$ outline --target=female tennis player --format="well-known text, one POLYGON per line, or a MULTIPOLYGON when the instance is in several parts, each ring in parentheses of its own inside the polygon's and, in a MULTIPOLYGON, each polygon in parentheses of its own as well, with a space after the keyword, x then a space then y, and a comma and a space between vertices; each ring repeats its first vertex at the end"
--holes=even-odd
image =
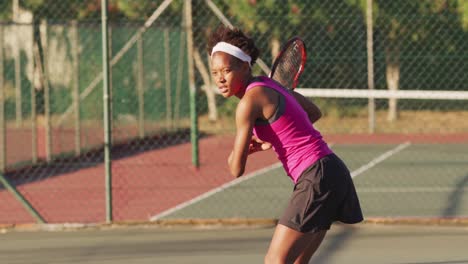
POLYGON ((363 220, 360 205, 350 173, 346 166, 333 152, 322 138, 321 134, 314 128, 313 123, 321 117, 321 113, 317 106, 298 93, 287 89, 266 76, 253 76, 251 68, 260 54, 252 39, 238 29, 232 29, 222 26, 212 33, 209 39, 207 48, 211 56, 212 76, 217 85, 222 96, 226 98, 234 96, 240 98, 235 112, 236 134, 233 149, 228 158, 228 162, 231 173, 236 177, 240 177, 244 171, 248 155, 273 148, 287 173, 294 183, 294 189, 288 205, 276 228, 265 259, 265 263, 308 263, 310 259, 321 243, 332 222, 337 221, 350 224, 358 223, 363 220))

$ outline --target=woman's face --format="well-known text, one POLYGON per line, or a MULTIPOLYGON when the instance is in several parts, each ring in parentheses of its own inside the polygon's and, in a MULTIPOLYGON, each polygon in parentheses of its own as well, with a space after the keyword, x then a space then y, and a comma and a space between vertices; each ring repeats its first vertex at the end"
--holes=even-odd
POLYGON ((212 56, 211 60, 212 64, 212 76, 222 96, 226 98, 234 95, 240 98, 243 96, 246 87, 249 81, 250 77, 250 68, 247 62, 243 62, 228 54, 223 52, 215 52, 212 56))

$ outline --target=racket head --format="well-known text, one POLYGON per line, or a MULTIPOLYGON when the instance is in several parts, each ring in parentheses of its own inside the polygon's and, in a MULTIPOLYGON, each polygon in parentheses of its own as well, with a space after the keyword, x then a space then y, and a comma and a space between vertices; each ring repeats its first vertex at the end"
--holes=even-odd
POLYGON ((303 40, 299 37, 295 36, 287 41, 276 58, 271 71, 269 77, 273 79, 285 87, 292 90, 296 88, 300 76, 303 72, 307 57, 307 53, 305 44, 303 40))

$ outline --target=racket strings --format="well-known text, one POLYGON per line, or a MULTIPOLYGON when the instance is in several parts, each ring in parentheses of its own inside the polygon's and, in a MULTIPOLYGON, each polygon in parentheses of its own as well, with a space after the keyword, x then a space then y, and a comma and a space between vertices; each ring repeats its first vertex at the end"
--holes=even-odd
POLYGON ((288 88, 293 88, 294 84, 296 81, 299 73, 301 69, 303 62, 302 53, 302 48, 299 44, 295 42, 287 48, 281 56, 281 60, 278 64, 274 74, 273 78, 284 86, 288 88))

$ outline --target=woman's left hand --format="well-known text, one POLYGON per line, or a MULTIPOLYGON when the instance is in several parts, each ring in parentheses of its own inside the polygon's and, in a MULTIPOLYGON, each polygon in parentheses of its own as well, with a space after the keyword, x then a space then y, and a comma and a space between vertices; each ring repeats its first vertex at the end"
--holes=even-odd
POLYGON ((259 139, 254 135, 253 134, 251 141, 249 145, 249 149, 248 154, 252 154, 259 151, 264 151, 272 148, 272 144, 268 142, 263 141, 259 139))

